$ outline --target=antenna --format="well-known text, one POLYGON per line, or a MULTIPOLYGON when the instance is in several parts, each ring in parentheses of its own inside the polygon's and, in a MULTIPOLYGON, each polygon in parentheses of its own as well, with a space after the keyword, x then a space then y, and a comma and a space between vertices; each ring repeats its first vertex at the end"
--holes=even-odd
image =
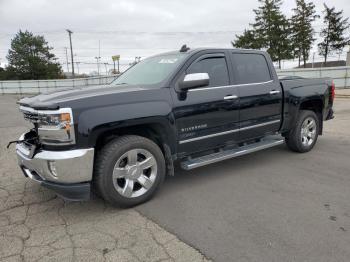
POLYGON ((191 49, 189 47, 188 48, 186 44, 185 44, 181 47, 180 52, 186 52, 191 49))

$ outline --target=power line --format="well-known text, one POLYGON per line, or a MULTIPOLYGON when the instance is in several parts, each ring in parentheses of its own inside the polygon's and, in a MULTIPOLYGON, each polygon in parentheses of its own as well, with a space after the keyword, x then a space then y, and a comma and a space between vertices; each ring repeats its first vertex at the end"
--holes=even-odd
MULTIPOLYGON (((83 64, 92 65, 96 65, 101 63, 93 62, 89 62, 77 61, 75 63, 83 64)), ((111 63, 105 62, 105 63, 102 64, 113 65, 113 63, 111 63)), ((129 65, 129 63, 120 63, 120 65, 129 65)), ((63 62, 59 64, 65 65, 66 63, 67 62, 63 62)), ((70 65, 70 62, 69 63, 70 65)))
MULTIPOLYGON (((178 34, 205 34, 203 33, 212 34, 233 33, 241 33, 245 31, 243 30, 225 30, 203 31, 133 31, 111 30, 80 30, 75 33, 84 34, 102 34, 106 33, 121 34, 131 35, 132 34, 136 35, 143 34, 153 34, 157 35, 158 34, 162 35, 163 34, 167 35, 178 34)), ((32 33, 37 34, 63 34, 63 30, 50 30, 46 31, 32 31, 32 33)), ((9 36, 15 35, 18 32, 12 33, 1 33, 0 31, 0 35, 9 36)))

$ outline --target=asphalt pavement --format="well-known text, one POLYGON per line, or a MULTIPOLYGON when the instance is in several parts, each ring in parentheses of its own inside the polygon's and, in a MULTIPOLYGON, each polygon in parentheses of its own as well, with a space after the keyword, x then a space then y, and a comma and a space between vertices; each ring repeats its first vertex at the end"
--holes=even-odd
POLYGON ((13 96, 0 96, 0 261, 99 261, 204 261, 208 258, 217 261, 279 261, 349 261, 350 251, 350 99, 336 99, 336 118, 325 123, 324 135, 320 137, 313 151, 305 154, 292 153, 284 145, 190 171, 176 170, 175 176, 167 178, 162 188, 153 200, 134 209, 116 209, 97 199, 81 203, 64 202, 49 191, 24 178, 17 166, 14 151, 5 149, 6 142, 17 137, 29 127, 19 112, 13 96))
POLYGON ((7 142, 16 139, 32 125, 25 121, 16 104, 17 96, 0 96, 0 262, 31 261, 69 262, 74 261, 104 261, 131 262, 136 261, 203 262, 208 261, 201 253, 179 240, 175 235, 168 232, 133 209, 118 209, 96 198, 86 202, 74 202, 64 201, 58 197, 51 191, 24 177, 18 166, 13 144, 10 149, 6 149, 7 142))
POLYGON ((314 149, 310 153, 301 154, 292 152, 284 145, 190 171, 177 170, 175 177, 169 177, 155 199, 136 208, 139 212, 178 236, 182 240, 199 250, 214 261, 323 261, 349 261, 350 253, 350 99, 336 99, 336 118, 325 123, 324 135, 320 137, 314 149))

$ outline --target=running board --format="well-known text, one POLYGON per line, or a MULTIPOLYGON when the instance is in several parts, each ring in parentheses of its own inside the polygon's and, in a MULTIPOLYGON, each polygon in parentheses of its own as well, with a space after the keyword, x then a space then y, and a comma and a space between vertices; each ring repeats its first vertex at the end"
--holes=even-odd
POLYGON ((199 167, 214 163, 232 158, 240 156, 265 149, 279 145, 284 143, 284 139, 279 136, 270 136, 272 137, 267 137, 258 142, 245 145, 238 148, 226 150, 196 158, 190 158, 181 163, 181 167, 186 170, 190 170, 199 167))

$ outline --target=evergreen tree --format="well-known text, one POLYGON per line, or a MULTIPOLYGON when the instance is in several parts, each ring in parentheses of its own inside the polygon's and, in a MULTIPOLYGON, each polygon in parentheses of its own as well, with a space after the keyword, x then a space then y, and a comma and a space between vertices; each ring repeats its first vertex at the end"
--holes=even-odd
POLYGON ((343 11, 336 11, 335 7, 329 8, 325 3, 324 6, 325 10, 323 11, 324 15, 324 22, 325 28, 322 29, 320 34, 323 38, 322 42, 318 44, 319 52, 320 55, 324 56, 324 62, 326 65, 328 55, 334 52, 341 52, 346 45, 350 43, 350 37, 345 35, 345 32, 350 26, 348 22, 348 18, 343 18, 343 11))
POLYGON ((315 40, 314 35, 314 31, 312 26, 312 22, 314 22, 319 16, 315 14, 315 5, 311 2, 306 4, 305 0, 296 0, 296 8, 292 9, 294 13, 291 19, 292 35, 292 40, 294 51, 294 56, 298 57, 299 63, 299 68, 302 57, 304 64, 304 68, 306 65, 306 61, 308 60, 310 51, 313 43, 315 40))
POLYGON ((271 57, 273 61, 278 61, 280 68, 281 66, 281 60, 286 59, 292 58, 292 49, 290 37, 290 24, 286 17, 282 13, 280 9, 282 2, 281 0, 258 0, 261 5, 256 9, 254 11, 256 15, 255 20, 253 27, 256 33, 259 40, 264 48, 266 48, 271 57))
POLYGON ((236 35, 236 40, 233 42, 231 42, 232 46, 237 48, 252 49, 260 49, 262 46, 260 42, 259 44, 259 39, 256 38, 255 31, 253 30, 244 30, 243 34, 241 35, 236 35))
POLYGON ((5 80, 6 78, 6 74, 5 70, 1 67, 0 68, 0 80, 5 80))
POLYGON ((261 4, 257 9, 253 10, 255 14, 255 23, 252 24, 253 30, 247 30, 240 36, 236 36, 237 40, 232 43, 235 47, 256 48, 265 48, 270 55, 273 61, 278 61, 280 68, 281 66, 281 60, 293 58, 291 41, 290 37, 291 33, 291 29, 289 21, 282 13, 280 9, 282 2, 281 0, 257 0, 261 4))
POLYGON ((11 42, 11 48, 8 53, 7 57, 8 61, 8 65, 6 69, 6 74, 8 79, 16 79, 20 80, 31 79, 47 79, 62 78, 62 70, 60 65, 56 61, 57 59, 54 54, 50 53, 51 47, 49 47, 43 36, 34 36, 31 32, 25 31, 26 32, 19 31, 11 42))

